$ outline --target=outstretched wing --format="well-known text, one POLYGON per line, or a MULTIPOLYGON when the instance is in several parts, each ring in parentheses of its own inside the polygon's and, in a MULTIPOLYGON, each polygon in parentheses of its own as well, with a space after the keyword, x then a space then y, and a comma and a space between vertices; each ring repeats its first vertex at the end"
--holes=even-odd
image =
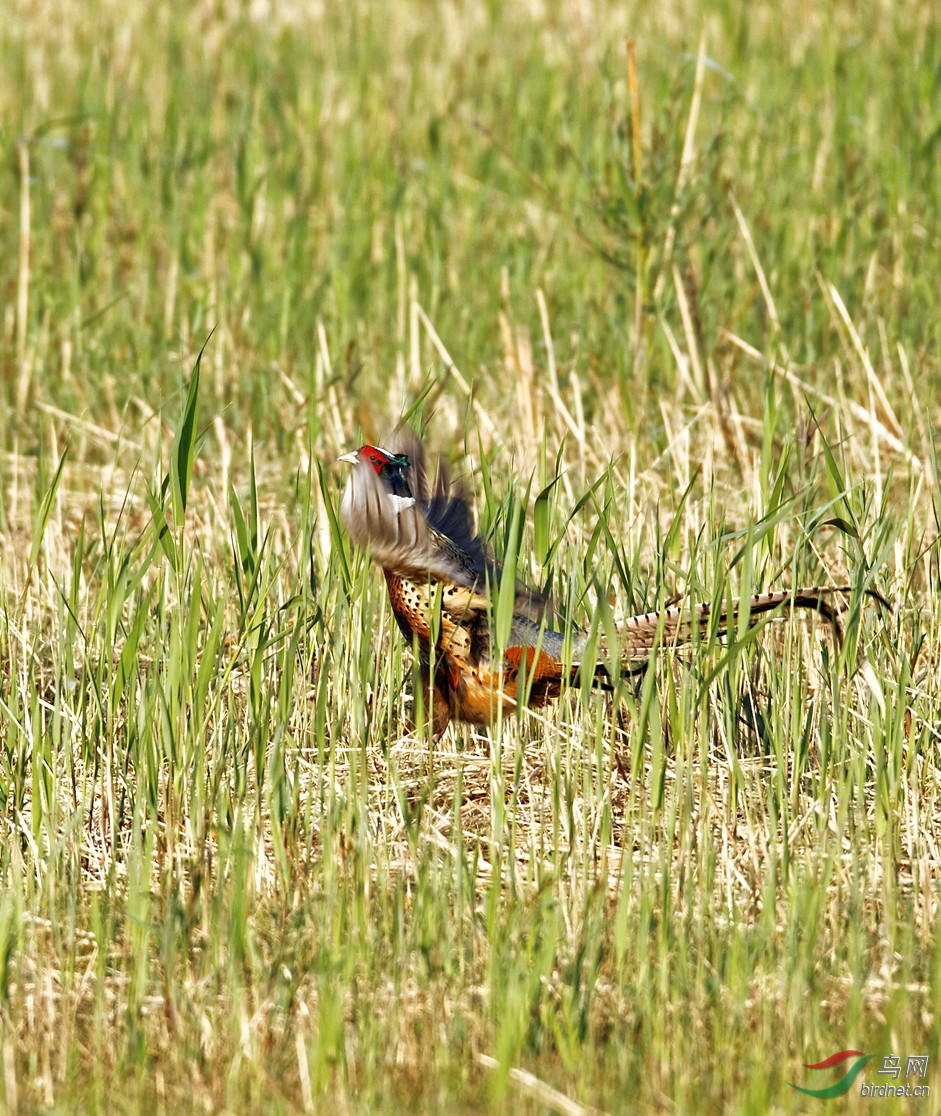
POLYGON ((474 512, 461 482, 452 482, 446 461, 439 459, 433 484, 429 484, 424 445, 409 427, 399 427, 389 440, 389 452, 408 456, 410 464, 405 476, 417 506, 424 516, 432 538, 451 561, 476 578, 482 587, 488 574, 492 577, 498 572, 477 532, 474 512))
MULTIPOLYGON (((489 553, 478 532, 474 510, 461 481, 452 481, 446 461, 439 459, 433 485, 429 486, 424 446, 409 427, 399 427, 390 440, 390 452, 408 455, 410 463, 407 477, 411 491, 419 504, 425 507, 428 524, 445 549, 453 552, 453 557, 475 572, 479 591, 488 581, 492 585, 502 581, 502 569, 489 553)), ((515 591, 514 613, 538 622, 546 610, 547 600, 537 591, 517 580, 515 591)))
POLYGON ((440 537, 430 525, 426 507, 417 499, 411 504, 401 498, 391 498, 383 482, 369 463, 360 461, 354 465, 352 475, 341 502, 341 513, 347 532, 354 543, 370 548, 372 557, 383 569, 402 577, 424 580, 428 578, 473 589, 477 584, 479 575, 471 558, 456 547, 442 546, 440 537))
MULTIPOLYGON (((501 570, 489 555, 477 531, 474 513, 461 482, 452 482, 446 463, 439 461, 433 484, 429 482, 424 446, 410 429, 402 426, 385 444, 390 453, 407 455, 410 463, 405 475, 415 503, 390 498, 375 470, 364 461, 356 464, 341 503, 341 514, 350 538, 360 546, 369 547, 373 558, 383 569, 412 580, 435 580, 447 586, 459 586, 473 591, 472 597, 451 598, 453 608, 486 608, 485 585, 499 581, 501 570)), ((517 590, 517 608, 537 618, 545 606, 541 595, 521 586, 517 590)))

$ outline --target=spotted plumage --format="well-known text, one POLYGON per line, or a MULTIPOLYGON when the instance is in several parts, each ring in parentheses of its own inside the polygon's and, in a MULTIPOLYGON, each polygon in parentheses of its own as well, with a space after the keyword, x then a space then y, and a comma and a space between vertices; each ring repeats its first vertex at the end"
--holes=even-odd
MULTIPOLYGON (((510 638, 502 659, 494 661, 489 621, 489 586, 501 583, 502 571, 488 554, 475 528, 472 511, 461 484, 451 484, 446 466, 440 462, 433 483, 429 483, 423 446, 409 430, 399 430, 389 449, 367 446, 340 458, 353 464, 353 474, 341 504, 341 516, 352 541, 371 550, 372 559, 383 569, 396 622, 408 642, 417 640, 425 696, 430 695, 435 733, 441 733, 452 718, 473 723, 490 723, 500 701, 512 707, 523 697, 531 707, 541 705, 559 695, 563 684, 588 668, 595 677, 605 677, 605 667, 597 661, 582 662, 588 634, 576 629, 563 632, 547 627, 543 620, 545 600, 533 590, 517 585, 510 638)), ((670 608, 628 618, 619 629, 620 651, 625 670, 637 669, 656 647, 689 643, 710 629, 721 635, 736 623, 744 602, 734 601, 715 616, 710 604, 670 608)), ((813 610, 839 634, 839 615, 851 590, 848 586, 783 590, 754 596, 748 603, 750 626, 765 614, 798 608, 813 610)))

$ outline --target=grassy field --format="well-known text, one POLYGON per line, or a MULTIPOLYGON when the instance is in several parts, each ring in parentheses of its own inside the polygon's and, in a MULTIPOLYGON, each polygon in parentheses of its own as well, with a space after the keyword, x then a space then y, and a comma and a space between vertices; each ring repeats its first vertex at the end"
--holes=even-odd
POLYGON ((824 1112, 825 1103, 790 1087, 826 1088, 847 1070, 804 1070, 840 1049, 876 1056, 839 1106, 860 1113, 886 1056, 928 1055, 929 1097, 905 1101, 905 1112, 941 1112, 941 778, 941 495, 934 435, 941 403, 941 8, 924 2, 486 3, 10 1, 0 23, 0 1091, 7 1112, 824 1112), (569 620, 598 630, 678 594, 695 601, 812 582, 855 586, 842 646, 808 620, 660 657, 636 690, 580 691, 482 732, 453 728, 436 744, 413 726, 411 654, 396 634, 381 578, 336 528, 342 453, 406 417, 464 475, 496 553, 514 544, 515 509, 525 509, 522 572, 569 620), (890 615, 862 601, 868 587, 891 600, 890 615))

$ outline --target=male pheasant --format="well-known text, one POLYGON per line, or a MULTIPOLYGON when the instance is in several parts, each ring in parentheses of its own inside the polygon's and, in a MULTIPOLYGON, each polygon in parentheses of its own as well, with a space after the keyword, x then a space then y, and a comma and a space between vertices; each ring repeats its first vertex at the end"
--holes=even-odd
MULTIPOLYGON (((490 723, 499 699, 515 707, 524 678, 529 706, 540 706, 558 695, 566 678, 570 681, 587 665, 579 661, 589 638, 581 629, 564 632, 547 627, 542 617, 546 602, 537 592, 516 585, 514 615, 503 659, 495 661, 488 587, 500 582, 501 572, 476 532, 472 510, 461 484, 451 484, 446 466, 440 461, 433 485, 429 484, 423 446, 409 430, 398 430, 391 450, 366 445, 339 458, 354 465, 353 475, 341 501, 341 515, 351 540, 371 551, 372 559, 384 572, 395 619, 410 644, 417 636, 425 700, 430 693, 434 733, 441 734, 452 718, 472 723, 490 723)), ((621 656, 626 670, 643 665, 656 645, 687 642, 709 626, 713 609, 706 603, 691 607, 674 607, 629 618, 620 628, 621 656)), ((817 586, 755 595, 748 603, 750 621, 774 610, 811 609, 839 630, 838 615, 851 588, 817 586)), ((741 602, 736 600, 714 620, 719 634, 735 623, 741 602)), ((591 661, 592 675, 603 679, 606 674, 603 664, 591 661)))

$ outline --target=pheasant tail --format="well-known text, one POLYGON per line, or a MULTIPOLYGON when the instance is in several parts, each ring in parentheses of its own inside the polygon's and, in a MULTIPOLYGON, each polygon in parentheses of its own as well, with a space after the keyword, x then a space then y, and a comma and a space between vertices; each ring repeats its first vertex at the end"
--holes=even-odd
POLYGON ((714 627, 715 633, 720 635, 737 625, 740 613, 747 602, 750 628, 758 623, 761 616, 776 612, 784 614, 795 609, 815 611, 821 620, 831 625, 838 639, 842 636, 840 614, 852 590, 850 586, 831 587, 813 586, 794 590, 786 589, 753 596, 746 602, 740 599, 733 600, 730 606, 716 610, 707 602, 689 608, 680 606, 630 617, 621 626, 622 649, 626 660, 642 660, 647 658, 656 645, 667 646, 688 644, 714 627))

